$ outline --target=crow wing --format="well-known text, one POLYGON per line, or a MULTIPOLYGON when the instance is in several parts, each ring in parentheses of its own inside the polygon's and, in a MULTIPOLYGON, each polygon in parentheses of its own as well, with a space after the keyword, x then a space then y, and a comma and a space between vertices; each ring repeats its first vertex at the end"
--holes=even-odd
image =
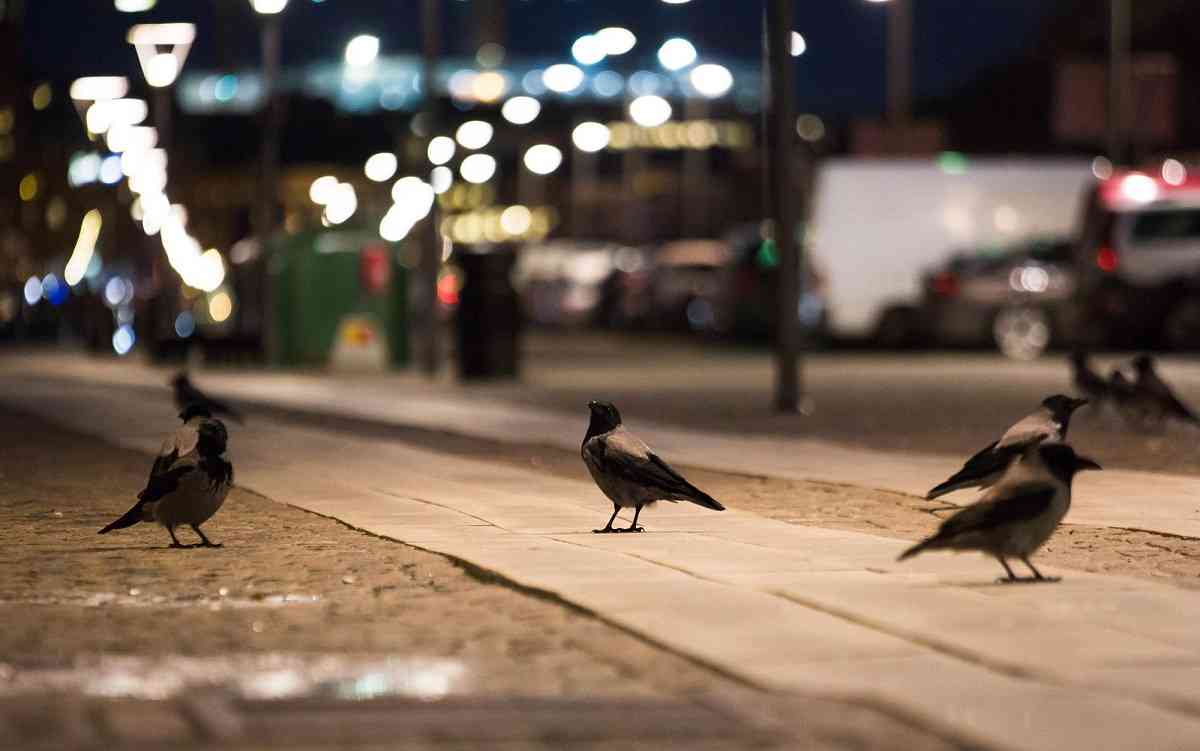
POLYGON ((720 503, 690 483, 656 454, 642 441, 627 431, 616 430, 588 442, 583 449, 601 471, 623 480, 643 487, 665 500, 686 500, 717 510, 725 509, 720 503))
POLYGON ((1005 490, 1002 495, 985 499, 961 510, 944 521, 934 539, 943 539, 971 532, 989 530, 1007 524, 1030 520, 1045 512, 1049 509, 1057 490, 1054 485, 1046 482, 1036 481, 1019 484, 1005 490))

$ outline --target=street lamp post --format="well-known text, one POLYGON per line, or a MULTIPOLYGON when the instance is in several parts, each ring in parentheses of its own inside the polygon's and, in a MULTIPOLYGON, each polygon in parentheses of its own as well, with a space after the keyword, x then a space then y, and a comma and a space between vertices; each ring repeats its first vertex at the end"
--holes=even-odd
POLYGON ((872 3, 889 5, 887 40, 887 97, 889 122, 894 127, 907 123, 911 118, 913 52, 912 47, 912 0, 867 0, 872 3))
POLYGON ((158 130, 160 146, 169 153, 172 142, 172 87, 181 71, 195 37, 195 25, 190 23, 164 23, 160 24, 137 24, 128 31, 127 41, 134 46, 145 81, 155 90, 154 105, 156 126, 158 130))
POLYGON ((1108 81, 1109 85, 1108 102, 1108 155, 1114 165, 1123 164, 1128 156, 1129 124, 1128 119, 1130 95, 1131 65, 1131 0, 1110 0, 1110 30, 1109 34, 1110 52, 1108 81))
POLYGON ((767 133, 771 217, 773 221, 775 242, 780 262, 779 268, 776 358, 776 379, 775 408, 781 412, 796 412, 800 405, 799 339, 800 260, 795 238, 797 207, 793 184, 793 138, 795 118, 791 45, 793 7, 792 0, 769 0, 766 15, 767 56, 769 65, 769 92, 770 102, 767 133))
POLYGON ((262 323, 264 355, 268 364, 279 363, 280 343, 277 329, 275 281, 273 277, 269 239, 273 230, 278 194, 278 177, 281 119, 277 87, 281 57, 281 14, 289 0, 250 0, 250 4, 261 20, 262 88, 265 105, 260 160, 260 185, 257 195, 253 226, 258 241, 261 264, 263 270, 261 295, 262 307, 260 319, 262 323))
MULTIPOLYGON (((438 311, 437 283, 442 263, 442 241, 438 208, 435 200, 427 219, 422 240, 415 301, 419 310, 418 317, 423 328, 418 357, 422 372, 430 379, 439 373, 441 359, 440 336, 440 323, 438 311)), ((441 13, 440 0, 422 0, 422 88, 425 123, 430 139, 437 131, 436 67, 440 53, 441 29, 441 13)))

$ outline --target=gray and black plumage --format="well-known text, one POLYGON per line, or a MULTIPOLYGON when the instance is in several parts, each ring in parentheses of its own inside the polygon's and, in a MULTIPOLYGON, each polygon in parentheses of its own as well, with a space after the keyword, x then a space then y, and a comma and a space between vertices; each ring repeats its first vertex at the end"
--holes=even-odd
POLYGON ((1157 424, 1161 424, 1167 420, 1177 420, 1200 427, 1200 421, 1192 410, 1179 399, 1167 383, 1160 377, 1156 371, 1153 359, 1147 355, 1141 355, 1132 361, 1137 376, 1132 386, 1135 401, 1145 413, 1147 419, 1157 424))
POLYGON ((1111 395, 1110 383, 1102 376, 1091 368, 1087 353, 1080 351, 1074 351, 1071 356, 1070 361, 1072 368, 1072 378, 1076 391, 1082 394, 1094 405, 1093 409, 1097 409, 1109 400, 1111 395))
POLYGON ((582 458, 596 484, 613 504, 614 510, 605 527, 594 531, 599 533, 644 531, 636 524, 642 508, 657 501, 686 501, 717 511, 724 511, 723 505, 690 483, 659 457, 644 443, 624 427, 618 409, 609 402, 593 401, 589 403, 590 422, 581 447, 582 458), (635 508, 634 520, 629 528, 615 530, 612 525, 621 508, 635 508))
POLYGON ((1032 573, 1034 581, 1048 581, 1028 560, 1052 535, 1070 508, 1073 477, 1078 471, 1101 468, 1095 461, 1077 455, 1068 444, 1050 443, 1029 447, 1030 458, 1015 466, 978 501, 962 509, 945 520, 933 536, 908 549, 898 559, 902 561, 929 550, 979 551, 996 558, 1005 569, 1008 581, 1018 581, 1005 559, 1014 558, 1022 560, 1032 573))
POLYGON ((194 403, 202 406, 213 415, 226 415, 240 425, 245 421, 241 413, 226 403, 208 396, 193 384, 186 373, 180 372, 172 380, 175 402, 178 409, 183 410, 194 403))
POLYGON ((228 438, 225 426, 201 405, 191 404, 179 415, 184 424, 165 440, 152 468, 145 488, 139 493, 137 502, 121 517, 99 530, 99 535, 144 522, 156 522, 166 528, 172 540, 172 547, 187 547, 180 544, 174 531, 178 527, 188 525, 200 538, 202 547, 220 547, 205 536, 199 527, 220 509, 233 483, 233 466, 226 456, 228 438))
POLYGON ((1000 438, 969 458, 960 470, 927 493, 926 499, 934 499, 957 490, 972 487, 989 487, 997 481, 1013 462, 1022 456, 1026 449, 1042 442, 1061 442, 1065 440, 1072 414, 1080 407, 1088 403, 1088 399, 1079 399, 1059 394, 1045 398, 1040 407, 1011 426, 1000 438))

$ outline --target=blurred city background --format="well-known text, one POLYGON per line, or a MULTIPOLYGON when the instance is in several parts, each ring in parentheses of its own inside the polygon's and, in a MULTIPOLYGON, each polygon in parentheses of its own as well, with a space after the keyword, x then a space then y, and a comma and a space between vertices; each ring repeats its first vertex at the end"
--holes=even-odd
POLYGON ((0 11, 0 340, 13 344, 58 343, 110 356, 143 355, 158 361, 438 370, 453 361, 464 377, 516 375, 522 331, 599 329, 700 338, 714 347, 780 345, 782 353, 837 346, 985 348, 1026 360, 1053 348, 1128 346, 1187 349, 1200 341, 1200 182, 1190 176, 1200 135, 1200 110, 1190 92, 1200 70, 1193 9, 1181 0, 1043 1, 850 0, 784 9, 777 19, 754 3, 545 0, 195 0, 119 0, 90 3, 5 1, 0 11), (786 55, 771 56, 773 21, 786 22, 786 55), (771 69, 783 82, 771 97, 771 69))

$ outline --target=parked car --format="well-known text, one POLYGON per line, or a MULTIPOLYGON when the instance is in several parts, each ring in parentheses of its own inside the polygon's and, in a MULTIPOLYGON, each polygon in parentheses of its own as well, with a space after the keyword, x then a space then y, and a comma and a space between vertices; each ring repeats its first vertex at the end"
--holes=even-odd
POLYGON ((926 330, 936 344, 979 345, 992 342, 1007 356, 1023 359, 1035 357, 1064 338, 1069 305, 1075 286, 1074 243, 1064 238, 1042 238, 1029 240, 1008 248, 978 250, 953 256, 946 264, 931 269, 924 277, 924 300, 922 319, 926 330))
POLYGON ((556 326, 579 326, 610 322, 618 313, 614 310, 619 297, 614 288, 615 276, 622 268, 634 269, 643 263, 641 251, 612 242, 581 240, 554 240, 546 243, 526 246, 519 251, 513 282, 521 298, 526 318, 536 324, 556 326))
POLYGON ((1161 176, 1138 172, 1124 172, 1097 183, 1086 198, 1076 255, 1079 283, 1073 311, 1079 337, 1083 343, 1146 347, 1152 341, 1173 349, 1193 349, 1200 345, 1200 179, 1181 176, 1169 182, 1161 176))
POLYGON ((724 241, 708 239, 686 239, 665 243, 652 257, 652 280, 650 290, 650 322, 658 328, 711 332, 716 330, 721 274, 730 257, 730 248, 724 241))
MULTIPOLYGON (((773 243, 766 243, 766 228, 759 222, 738 227, 726 236, 731 258, 722 271, 720 302, 718 321, 722 332, 740 339, 763 340, 774 336, 779 313, 778 306, 779 259, 773 243)), ((811 341, 823 336, 826 312, 824 278, 812 258, 806 258, 803 267, 805 279, 797 312, 802 330, 811 341)))

